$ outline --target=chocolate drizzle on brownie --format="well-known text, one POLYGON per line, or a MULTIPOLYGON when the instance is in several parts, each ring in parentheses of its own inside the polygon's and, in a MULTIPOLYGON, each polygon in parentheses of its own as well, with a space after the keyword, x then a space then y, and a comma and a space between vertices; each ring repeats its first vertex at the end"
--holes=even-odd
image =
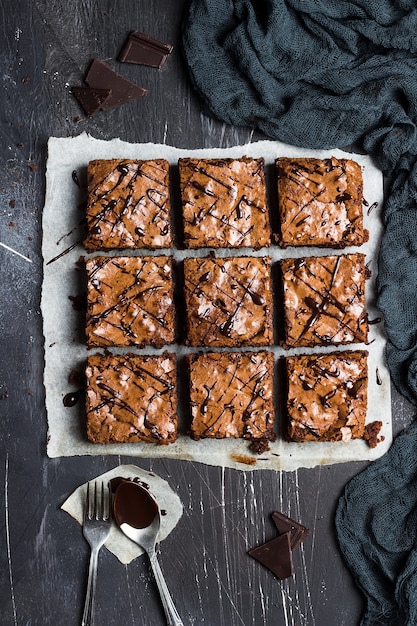
POLYGON ((237 247, 248 246, 256 248, 270 244, 269 219, 263 166, 263 159, 252 159, 244 157, 240 159, 194 159, 184 158, 179 160, 181 194, 182 200, 185 243, 188 248, 209 247, 237 247))
POLYGON ((263 444, 259 446, 259 451, 267 449, 265 442, 276 439, 273 431, 274 419, 273 401, 272 397, 274 358, 272 353, 263 351, 256 353, 235 353, 230 352, 194 354, 187 355, 190 380, 190 394, 192 419, 191 434, 194 439, 205 438, 218 438, 241 437, 255 441, 262 440, 263 444), (206 383, 200 384, 204 380, 214 380, 211 385, 206 383))
POLYGON ((87 431, 89 439, 94 443, 136 442, 143 441, 161 443, 169 443, 177 438, 176 362, 175 355, 164 353, 158 356, 118 355, 93 355, 88 358, 87 369, 87 431))
POLYGON ((168 257, 95 257, 87 261, 88 285, 88 296, 86 332, 88 344, 102 346, 151 345, 160 346, 174 342, 175 337, 172 268, 172 259, 168 257))
POLYGON ((285 358, 288 393, 287 402, 288 426, 288 440, 293 441, 333 441, 340 440, 347 441, 351 438, 359 438, 363 436, 367 407, 367 390, 368 376, 366 351, 348 351, 319 355, 305 355, 285 358))
POLYGON ((138 247, 159 248, 172 246, 170 214, 170 203, 168 183, 168 162, 161 159, 152 161, 112 160, 92 161, 88 165, 89 198, 87 212, 88 235, 85 244, 87 250, 105 249, 132 249, 138 247))
POLYGON ((278 180, 278 193, 281 228, 280 243, 283 247, 303 245, 310 245, 339 248, 354 245, 362 245, 368 238, 368 233, 363 229, 362 192, 363 188, 362 173, 359 165, 351 160, 333 158, 322 160, 311 158, 298 159, 280 158, 276 160, 278 180))
POLYGON ((366 342, 368 331, 365 297, 365 275, 364 254, 351 254, 325 257, 311 257, 297 260, 287 259, 281 261, 283 277, 285 326, 286 334, 284 343, 287 347, 366 342))
POLYGON ((243 257, 217 259, 205 258, 185 258, 184 264, 188 338, 190 345, 198 346, 271 345, 273 341, 272 326, 272 302, 269 258, 243 257))

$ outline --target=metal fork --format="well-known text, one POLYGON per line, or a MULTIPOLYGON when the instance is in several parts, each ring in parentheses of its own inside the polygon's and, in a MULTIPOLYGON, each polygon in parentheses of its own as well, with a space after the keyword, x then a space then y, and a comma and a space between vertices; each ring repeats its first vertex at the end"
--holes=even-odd
POLYGON ((91 548, 86 597, 82 621, 82 626, 94 626, 96 583, 98 556, 99 551, 109 535, 111 527, 111 492, 109 483, 106 490, 104 483, 101 483, 101 489, 97 490, 97 483, 94 483, 94 490, 88 482, 87 488, 83 524, 83 534, 91 548), (90 495, 93 490, 93 497, 90 495))

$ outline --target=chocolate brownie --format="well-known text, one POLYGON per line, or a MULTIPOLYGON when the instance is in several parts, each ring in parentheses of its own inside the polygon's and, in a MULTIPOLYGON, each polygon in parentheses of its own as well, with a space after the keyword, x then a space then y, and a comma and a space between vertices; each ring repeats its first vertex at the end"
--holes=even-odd
POLYGON ((150 345, 158 347, 175 342, 175 317, 173 295, 172 258, 165 256, 123 257, 110 257, 98 256, 87 260, 86 265, 88 278, 87 289, 87 308, 86 333, 88 346, 127 346, 131 345, 142 346, 150 345))
POLYGON ((162 159, 145 161, 111 159, 89 161, 87 172, 88 177, 87 234, 84 244, 87 250, 102 250, 146 248, 153 249, 172 247, 168 162, 162 159))
POLYGON ((223 347, 272 345, 273 339, 271 282, 270 277, 270 257, 245 257, 223 258, 204 257, 206 258, 185 258, 184 263, 187 339, 190 346, 223 347))
POLYGON ((239 159, 203 159, 185 158, 179 159, 179 168, 185 245, 189 248, 212 247, 248 247, 257 248, 270 245, 270 231, 264 172, 264 159, 243 157, 239 159))
POLYGON ((192 420, 191 427, 191 436, 196 439, 203 438, 242 438, 254 440, 275 440, 273 431, 274 423, 273 388, 274 356, 271 352, 261 351, 256 353, 232 352, 211 352, 187 355, 190 381, 190 396, 192 420))
POLYGON ((287 435, 289 440, 297 442, 318 441, 346 441, 363 437, 367 408, 367 389, 368 383, 367 354, 365 350, 338 352, 321 355, 308 355, 285 357, 285 362, 288 392, 286 404, 288 423, 287 435))
POLYGON ((368 233, 363 226, 363 183, 361 167, 355 162, 347 159, 337 159, 333 157, 322 160, 311 158, 280 158, 276 160, 280 224, 281 231, 279 241, 282 247, 293 246, 311 246, 340 248, 362 245, 368 238, 368 233))
POLYGON ((165 444, 175 441, 177 437, 176 358, 174 354, 166 352, 161 355, 153 356, 99 354, 88 356, 86 371, 87 385, 86 407, 88 439, 93 443, 123 443, 144 441, 165 444))
POLYGON ((284 318, 285 334, 283 342, 285 347, 311 346, 329 344, 342 344, 367 342, 368 326, 365 298, 365 279, 368 274, 363 253, 354 253, 335 256, 311 257, 296 259, 285 259, 280 262, 283 282, 284 318))

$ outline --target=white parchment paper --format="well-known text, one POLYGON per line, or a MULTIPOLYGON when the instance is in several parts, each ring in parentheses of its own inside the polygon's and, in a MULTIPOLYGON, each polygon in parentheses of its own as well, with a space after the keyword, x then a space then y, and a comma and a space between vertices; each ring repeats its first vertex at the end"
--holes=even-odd
MULTIPOLYGON (((181 518, 183 511, 183 506, 178 496, 171 488, 167 482, 153 473, 144 470, 134 465, 121 465, 91 480, 90 482, 98 481, 106 484, 113 478, 119 477, 130 478, 138 478, 149 486, 149 490, 155 497, 162 512, 160 531, 158 535, 158 542, 163 541, 171 532, 181 518)), ((108 550, 114 554, 123 564, 127 564, 142 554, 144 550, 124 535, 113 520, 110 534, 105 544, 108 550)), ((61 507, 82 525, 87 486, 87 482, 76 489, 63 504, 61 507)))
MULTIPOLYGON (((63 398, 67 393, 75 390, 68 382, 69 373, 74 369, 83 370, 87 354, 84 338, 84 314, 75 309, 69 297, 75 297, 83 291, 85 278, 77 263, 81 256, 87 256, 81 242, 84 236, 83 213, 79 205, 85 197, 86 166, 90 160, 100 158, 133 158, 142 159, 165 158, 175 167, 179 157, 264 157, 267 169, 278 156, 327 158, 332 155, 341 158, 352 158, 364 168, 364 197, 372 210, 364 210, 365 227, 370 231, 370 240, 359 248, 348 248, 345 252, 357 250, 364 253, 373 277, 367 281, 367 305, 370 321, 381 317, 374 305, 378 249, 382 233, 381 212, 383 198, 382 175, 367 156, 347 154, 339 150, 327 151, 311 151, 272 141, 265 141, 224 149, 187 150, 159 144, 130 144, 117 139, 105 142, 84 134, 73 138, 50 138, 48 145, 47 184, 43 221, 43 241, 44 275, 41 307, 43 316, 45 345, 45 365, 44 378, 48 424, 47 454, 51 457, 81 455, 125 455, 143 457, 183 459, 241 469, 294 470, 298 468, 358 460, 372 460, 382 455, 390 446, 392 439, 390 381, 384 358, 385 338, 381 322, 370 326, 369 345, 357 344, 340 349, 363 348, 369 350, 369 405, 367 421, 382 420, 384 441, 371 450, 363 440, 330 443, 310 442, 305 444, 284 442, 280 437, 270 445, 270 450, 260 455, 249 453, 247 440, 207 440, 194 441, 182 434, 174 444, 160 446, 146 443, 99 445, 89 443, 85 435, 85 413, 82 399, 71 408, 64 407, 63 398)), ((269 255, 274 262, 282 258, 334 254, 338 251, 309 248, 290 248, 283 250, 276 245, 256 251, 244 248, 232 253, 231 249, 215 251, 218 256, 237 254, 269 255)), ((155 254, 172 254, 176 259, 207 254, 208 250, 174 250, 159 251, 155 254)), ((278 346, 272 346, 275 355, 330 351, 329 348, 284 350, 278 346)), ((187 408, 179 404, 180 423, 184 423, 187 408)), ((193 349, 175 346, 179 356, 193 349)), ((161 351, 150 349, 136 350, 140 353, 153 354, 161 351)), ((147 251, 135 251, 135 254, 154 254, 147 251)))

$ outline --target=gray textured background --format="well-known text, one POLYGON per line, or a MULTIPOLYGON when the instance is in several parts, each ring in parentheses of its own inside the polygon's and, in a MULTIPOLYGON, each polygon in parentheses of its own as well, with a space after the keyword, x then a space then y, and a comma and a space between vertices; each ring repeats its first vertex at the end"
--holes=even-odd
MULTIPOLYGON (((89 551, 79 526, 58 508, 72 490, 84 481, 121 463, 137 462, 129 457, 109 457, 48 459, 45 452, 46 424, 42 379, 43 361, 42 322, 39 309, 42 268, 40 249, 47 137, 70 136, 86 131, 101 139, 119 138, 134 142, 162 142, 180 147, 226 147, 262 138, 246 129, 230 128, 207 117, 187 78, 179 43, 181 18, 187 3, 183 0, 101 0, 34 0, 30 2, 0 0, 2 90, 1 94, 0 263, 0 477, 1 527, 0 624, 9 625, 73 626, 81 622, 89 551), (108 61, 113 68, 150 91, 146 98, 87 119, 68 90, 81 82, 90 61, 96 57, 108 61), (138 29, 175 45, 175 51, 163 70, 116 63, 116 56, 129 30, 138 29)), ((163 545, 160 561, 185 624, 216 626, 352 626, 358 622, 363 603, 337 549, 333 527, 334 508, 345 483, 366 465, 361 462, 287 473, 224 470, 187 462, 148 459, 136 464, 165 478, 178 493, 186 509, 178 526, 163 545), (281 583, 245 554, 247 549, 275 536, 269 514, 277 509, 301 519, 313 532, 294 556, 295 578, 281 583)), ((98 582, 98 623, 156 626, 165 622, 145 557, 124 568, 108 551, 101 551, 98 582)), ((393 391, 394 424, 396 433, 410 422, 413 412, 409 404, 393 391)))

